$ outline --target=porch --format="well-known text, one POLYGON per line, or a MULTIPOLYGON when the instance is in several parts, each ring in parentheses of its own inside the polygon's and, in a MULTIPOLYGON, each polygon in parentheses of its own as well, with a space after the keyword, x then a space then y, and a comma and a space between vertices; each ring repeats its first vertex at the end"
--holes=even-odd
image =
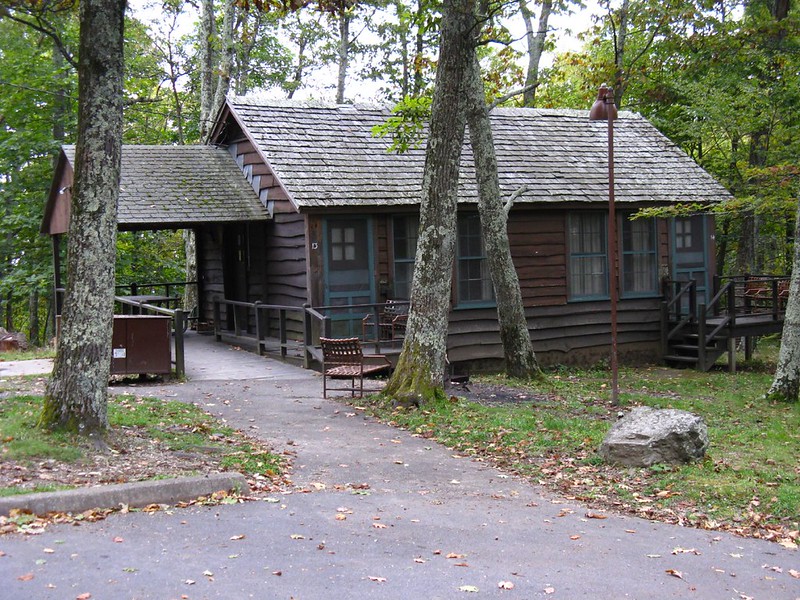
POLYGON ((714 277, 711 295, 705 296, 699 292, 696 281, 665 281, 661 315, 662 349, 665 362, 672 366, 692 367, 704 371, 710 370, 721 356, 727 354, 729 372, 736 372, 736 345, 740 337, 744 339, 745 360, 751 359, 755 337, 782 332, 790 280, 788 276, 749 275, 714 277))
POLYGON ((365 353, 386 355, 394 366, 402 346, 404 328, 387 326, 385 319, 387 309, 397 311, 399 304, 407 308, 407 303, 392 302, 312 307, 307 304, 300 307, 223 299, 214 300, 213 315, 213 329, 215 340, 237 345, 263 356, 267 356, 302 366, 308 369, 319 369, 323 361, 319 338, 358 337, 361 341, 365 353))

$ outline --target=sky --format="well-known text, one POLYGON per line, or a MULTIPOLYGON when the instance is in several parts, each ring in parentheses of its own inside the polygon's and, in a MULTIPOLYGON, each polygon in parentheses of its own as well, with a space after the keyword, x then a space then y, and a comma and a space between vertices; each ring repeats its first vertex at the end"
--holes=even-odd
MULTIPOLYGON (((556 33, 556 52, 562 52, 580 49, 579 34, 587 30, 592 24, 592 15, 599 14, 598 0, 585 0, 586 8, 578 10, 573 14, 551 16, 549 25, 556 33)), ((295 94, 295 98, 302 99, 312 97, 325 100, 333 100, 335 93, 335 69, 319 69, 313 75, 313 84, 300 90, 295 94)), ((148 23, 156 22, 160 19, 159 0, 129 0, 128 5, 133 14, 143 22, 148 23)), ((363 101, 373 100, 378 86, 370 82, 359 82, 359 92, 354 92, 352 84, 346 95, 350 100, 363 101)), ((521 39, 515 44, 516 49, 523 53, 527 50, 524 38, 525 29, 521 18, 517 18, 508 25, 513 34, 521 39)), ((198 17, 197 13, 190 9, 181 25, 182 33, 189 33, 198 17)), ((545 55, 540 66, 547 67, 552 63, 553 55, 545 55)), ((266 92, 266 96, 283 97, 283 91, 266 92)))

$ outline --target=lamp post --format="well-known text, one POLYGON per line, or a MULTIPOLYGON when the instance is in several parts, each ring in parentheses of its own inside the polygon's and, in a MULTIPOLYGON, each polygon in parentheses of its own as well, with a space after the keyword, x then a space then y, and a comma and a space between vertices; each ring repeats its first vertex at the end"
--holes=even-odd
POLYGON ((613 88, 608 87, 605 83, 600 86, 597 99, 589 112, 589 119, 594 121, 601 120, 607 120, 608 140, 608 246, 609 268, 609 284, 611 323, 611 367, 612 377, 611 402, 614 406, 618 405, 619 397, 617 347, 617 319, 618 285, 617 246, 614 184, 614 121, 618 115, 613 88))

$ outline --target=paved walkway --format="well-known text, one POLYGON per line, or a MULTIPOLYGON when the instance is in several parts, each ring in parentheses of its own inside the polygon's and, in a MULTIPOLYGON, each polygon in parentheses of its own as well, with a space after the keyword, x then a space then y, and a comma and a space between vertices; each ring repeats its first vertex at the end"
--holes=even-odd
POLYGON ((358 410, 332 400, 322 400, 320 375, 214 344, 209 338, 196 337, 187 353, 188 383, 149 386, 140 392, 198 403, 230 424, 271 442, 277 450, 293 453, 295 490, 263 502, 172 510, 168 512, 117 514, 99 523, 50 527, 43 535, 0 537, 0 582, 3 599, 74 598, 89 592, 93 598, 284 598, 321 599, 334 598, 429 599, 470 598, 716 599, 799 600, 800 584, 788 571, 800 571, 800 553, 766 542, 611 515, 604 519, 586 518, 586 509, 480 463, 456 456, 450 450, 363 417, 358 410), (194 358, 208 356, 202 371, 194 358), (510 582, 514 589, 501 589, 500 582, 510 582))

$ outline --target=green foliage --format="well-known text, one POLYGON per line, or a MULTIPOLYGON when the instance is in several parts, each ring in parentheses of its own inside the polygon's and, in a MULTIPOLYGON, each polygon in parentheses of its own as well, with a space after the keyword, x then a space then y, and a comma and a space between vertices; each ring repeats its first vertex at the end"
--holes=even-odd
POLYGON ((423 134, 430 116, 432 98, 428 96, 420 97, 407 97, 392 108, 392 115, 385 122, 373 127, 372 134, 377 137, 391 137, 392 142, 389 148, 390 152, 402 153, 419 148, 424 141, 423 134))

